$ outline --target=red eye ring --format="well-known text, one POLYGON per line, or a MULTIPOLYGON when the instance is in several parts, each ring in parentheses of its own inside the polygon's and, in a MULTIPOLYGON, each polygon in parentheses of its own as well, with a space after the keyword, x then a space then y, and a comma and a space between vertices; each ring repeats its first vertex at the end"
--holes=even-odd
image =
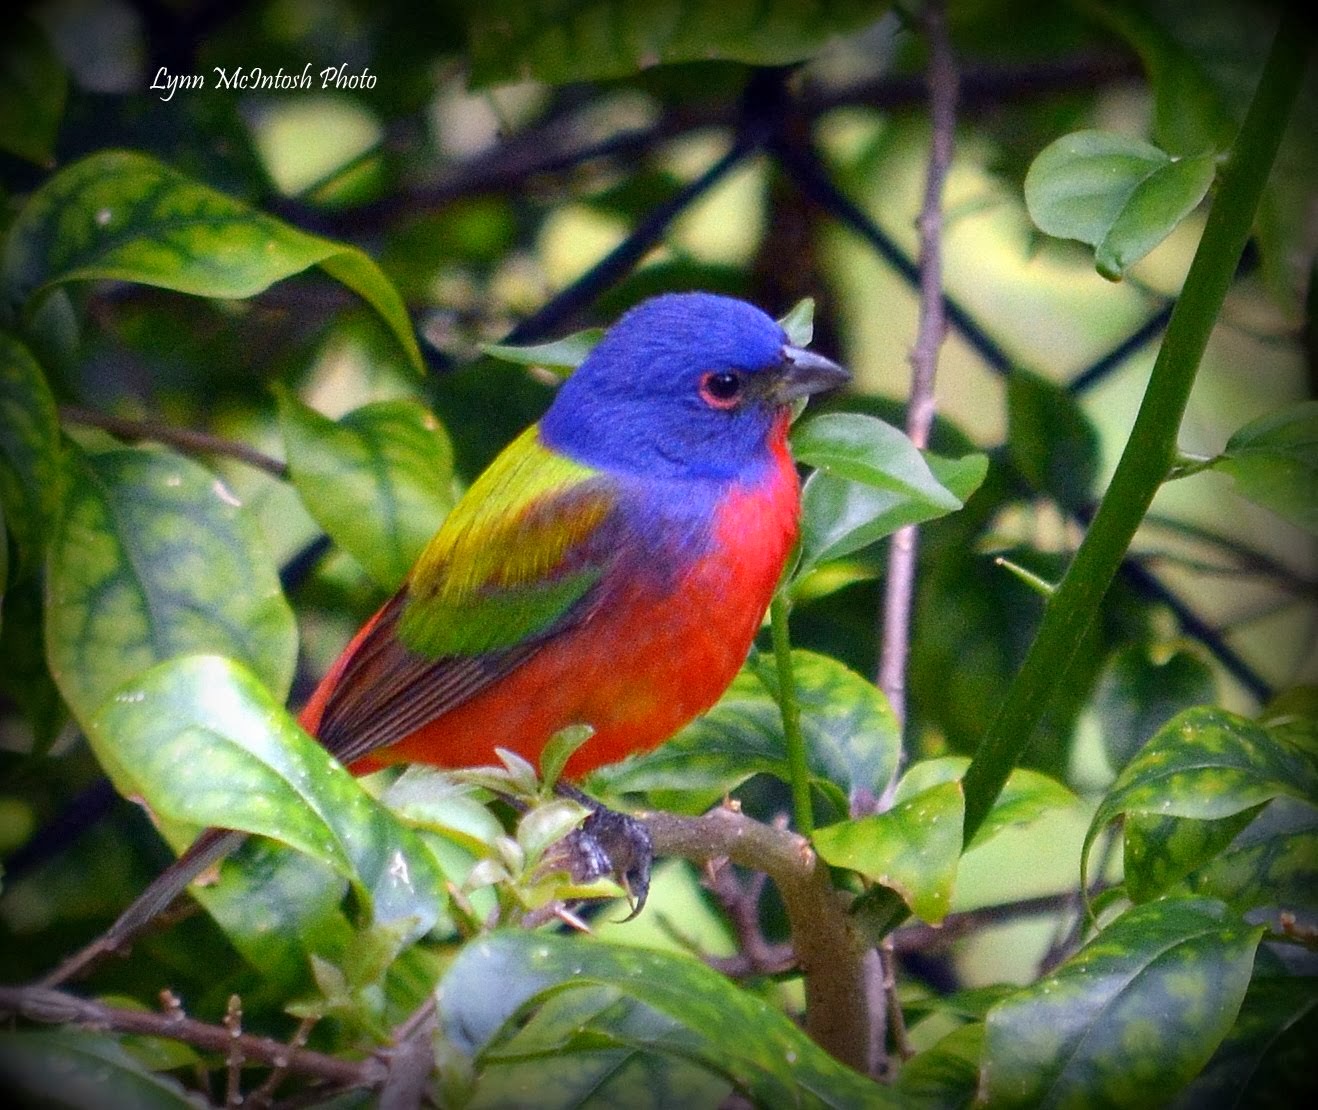
POLYGON ((700 379, 699 390, 702 400, 711 407, 722 410, 729 410, 736 407, 741 402, 743 380, 741 375, 733 371, 723 370, 705 372, 700 379))

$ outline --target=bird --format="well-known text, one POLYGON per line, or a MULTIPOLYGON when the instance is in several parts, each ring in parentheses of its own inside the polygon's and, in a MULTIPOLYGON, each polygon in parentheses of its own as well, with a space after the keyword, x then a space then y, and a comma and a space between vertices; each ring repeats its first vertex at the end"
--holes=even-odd
MULTIPOLYGON (((403 761, 458 768, 492 764, 503 747, 535 763, 549 738, 571 725, 589 725, 593 735, 569 757, 562 775, 570 782, 603 765, 657 746, 715 703, 744 663, 799 533, 800 487, 786 437, 799 401, 850 380, 837 363, 791 343, 782 326, 748 301, 691 291, 654 296, 623 314, 560 387, 542 418, 512 441, 475 480, 422 551, 400 589, 365 623, 324 676, 299 715, 300 724, 356 775, 403 761)), ((190 861, 193 876, 232 849, 234 833, 203 835, 174 866, 190 861)), ((118 921, 168 903, 193 877, 176 877, 173 890, 153 884, 118 921)), ((600 831, 618 829, 603 810, 600 831)))

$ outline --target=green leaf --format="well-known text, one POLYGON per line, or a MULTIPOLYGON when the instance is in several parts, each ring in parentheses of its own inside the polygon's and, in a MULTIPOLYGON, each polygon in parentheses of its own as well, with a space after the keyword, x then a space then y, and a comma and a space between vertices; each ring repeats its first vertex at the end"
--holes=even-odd
POLYGON ((526 1025, 485 1055, 485 1066, 465 1108, 476 1110, 542 1104, 545 1090, 553 1090, 555 1105, 585 1108, 653 1108, 721 1105, 732 1087, 724 1078, 675 1053, 663 1054, 649 1050, 656 1044, 681 1033, 681 1024, 610 987, 588 987, 548 996, 526 1025))
POLYGON ((1312 1058, 1314 1014, 1318 1006, 1318 991, 1313 977, 1255 978, 1249 985, 1235 1024, 1202 1071, 1181 1091, 1171 1105, 1176 1110, 1220 1110, 1225 1107, 1282 1106, 1303 1106, 1313 1094, 1312 1058), (1311 1030, 1301 1040, 1300 1074, 1287 1077, 1275 1058, 1277 1048, 1292 1030, 1299 1032, 1307 1025, 1311 1030))
POLYGON ((9 22, 4 42, 0 46, 0 148, 44 167, 53 163, 53 149, 63 115, 67 90, 67 76, 43 29, 25 14, 19 14, 9 22))
POLYGON ((1216 172, 1216 159, 1210 155, 1173 161, 1156 170, 1140 182, 1129 196, 1126 204, 1096 249, 1096 267, 1099 273, 1110 280, 1119 280, 1127 269, 1153 250, 1187 216, 1199 205, 1212 185, 1216 172))
POLYGON ((283 391, 279 397, 281 422, 292 480, 309 512, 334 540, 357 559, 379 585, 390 591, 398 588, 454 503, 453 451, 443 427, 421 404, 406 400, 380 401, 352 411, 336 423, 317 413, 283 391))
POLYGON ((871 0, 826 0, 804 7, 793 0, 771 0, 757 4, 698 1, 681 4, 636 4, 621 0, 591 0, 587 3, 556 2, 528 4, 515 0, 492 0, 474 8, 469 38, 472 48, 471 84, 475 87, 531 78, 550 84, 628 77, 659 64, 724 59, 755 65, 786 65, 811 56, 832 38, 862 29, 880 19, 889 5, 871 0))
POLYGON ((791 345, 802 348, 808 347, 813 339, 815 302, 813 298, 807 297, 798 301, 786 315, 777 320, 786 334, 791 345))
MULTIPOLYGON (((1013 770, 990 812, 967 847, 972 848, 985 842, 1005 828, 1024 826, 1053 810, 1069 808, 1079 801, 1070 790, 1055 779, 1034 770, 1018 768, 1013 770)), ((923 760, 912 764, 900 780, 894 793, 894 801, 904 801, 938 784, 960 780, 970 762, 969 757, 950 756, 923 760)))
POLYGON ((964 797, 959 779, 941 783, 893 805, 888 811, 845 821, 816 830, 813 839, 820 856, 831 865, 848 868, 898 892, 915 915, 930 923, 939 923, 949 910, 962 846, 964 797))
POLYGON ((121 689, 86 726, 94 752, 122 795, 142 798, 160 821, 185 826, 219 826, 267 836, 324 863, 353 883, 377 925, 410 921, 409 938, 416 939, 435 924, 445 882, 419 837, 370 796, 320 745, 301 731, 251 673, 217 656, 193 655, 163 663, 121 689))
MULTIPOLYGON (((273 840, 253 836, 219 866, 217 882, 206 884, 195 882, 189 890, 248 964, 259 971, 271 990, 280 992, 282 997, 307 988, 309 954, 333 956, 350 944, 354 930, 344 912, 343 901, 349 887, 346 877, 330 866, 273 840)), ((179 837, 175 847, 182 847, 185 839, 172 825, 162 831, 179 837)))
POLYGON ((993 1107, 1089 1106, 1142 1107, 1162 1104, 1198 1073, 1232 1026, 1250 978, 1256 946, 1264 930, 1231 916, 1220 903, 1197 899, 1168 899, 1132 908, 1052 974, 994 1006, 989 1012, 982 1073, 982 1097, 993 1107))
POLYGON ((0 1075, 16 1106, 51 1106, 92 1110, 108 1107, 130 1107, 134 1110, 197 1110, 197 1103, 175 1080, 148 1072, 115 1038, 107 1034, 73 1029, 7 1031, 0 1035, 0 1075))
MULTIPOLYGON (((602 769, 592 776, 592 786, 614 793, 661 790, 688 792, 691 796, 671 801, 683 809, 703 807, 759 772, 771 774, 788 783, 791 777, 782 731, 774 668, 747 666, 717 704, 667 743, 648 753, 602 769)), ((831 791, 841 806, 856 790, 879 794, 896 771, 901 735, 888 701, 874 685, 833 658, 802 650, 793 650, 792 659, 812 782, 831 791)))
POLYGON ((922 454, 936 480, 964 504, 982 485, 988 473, 989 459, 987 454, 976 452, 955 458, 945 457, 926 450, 922 454))
POLYGON ((1063 136, 1048 145, 1034 160, 1024 182, 1025 198, 1031 219, 1045 234, 1082 241, 1096 247, 1116 221, 1138 184, 1157 170, 1171 163, 1168 155, 1159 148, 1135 137, 1088 129, 1063 136))
POLYGON ((594 734, 594 730, 590 725, 580 724, 569 726, 555 733, 543 747, 539 760, 541 780, 544 788, 549 791, 556 785, 569 758, 594 734))
POLYGON ((1132 136, 1092 130, 1065 135, 1047 146, 1032 163, 1025 180, 1025 201, 1033 222, 1047 234, 1081 241, 1095 247, 1098 272, 1114 280, 1163 240, 1202 200, 1213 180, 1216 162, 1209 156, 1175 160, 1156 147, 1132 136))
POLYGON ((1260 418, 1237 431, 1229 440, 1223 455, 1214 460, 1213 468, 1231 474, 1242 494, 1313 533, 1318 533, 1318 401, 1310 400, 1260 418))
POLYGON ((694 959, 653 951, 612 946, 589 938, 503 931, 471 942, 461 951, 439 985, 437 995, 442 1033, 449 1044, 474 1060, 478 1069, 508 1041, 516 1019, 560 992, 609 986, 668 1020, 627 1032, 635 1036, 638 1050, 663 1055, 674 1054, 726 1078, 762 1106, 813 1104, 835 1107, 885 1106, 891 1103, 883 1089, 832 1059, 782 1014, 694 959))
POLYGON ((936 509, 951 513, 963 504, 937 481, 920 452, 905 434, 883 421, 859 413, 827 413, 794 428, 791 438, 792 452, 797 461, 836 476, 879 489, 895 491, 909 498, 923 500, 936 509))
POLYGON ((579 331, 561 339, 541 344, 522 346, 498 344, 485 344, 480 347, 483 353, 506 362, 546 369, 559 376, 565 378, 582 363, 603 335, 603 328, 591 328, 579 331))
POLYGON ((1008 450, 1012 462, 1025 480, 1036 492, 1050 496, 1067 509, 1078 509, 1090 503, 1099 465, 1099 434, 1073 397, 1063 386, 1018 368, 1008 379, 1008 450))
POLYGON ((1228 817, 1282 795, 1304 799, 1318 796, 1318 764, 1313 753, 1306 753, 1250 721, 1211 705, 1184 711, 1161 729, 1124 769, 1098 807, 1085 838, 1082 859, 1082 886, 1090 847, 1100 831, 1121 814, 1142 813, 1207 820, 1228 817))
MULTIPOLYGON (((869 417, 856 416, 869 423, 854 437, 846 428, 822 429, 817 439, 807 430, 824 418, 805 424, 807 452, 818 446, 822 465, 840 465, 855 473, 866 473, 873 481, 867 485, 819 469, 808 477, 802 491, 802 534, 799 558, 792 577, 794 593, 821 563, 845 557, 889 535, 908 524, 917 524, 945 515, 962 504, 977 489, 987 473, 987 457, 977 453, 950 460, 928 452, 912 461, 905 448, 915 449, 901 432, 869 417), (885 458, 892 468, 884 474, 885 458), (884 433, 869 425, 888 429, 884 433), (834 439, 832 430, 842 433, 834 439)), ((794 454, 803 459, 794 437, 794 454)))
POLYGON ((212 652, 232 658, 253 670, 280 700, 290 687, 297 651, 296 628, 274 566, 252 521, 220 479, 194 462, 167 451, 123 449, 87 456, 70 445, 66 450, 68 487, 65 506, 49 543, 46 595, 47 656, 53 676, 78 720, 85 724, 114 689, 164 659, 189 653, 212 652))
POLYGON ((406 308, 394 287, 369 257, 355 247, 310 235, 197 182, 144 155, 126 151, 99 151, 64 169, 31 195, 9 230, 1 271, 6 298, 12 305, 29 305, 39 295, 66 282, 102 279, 130 281, 207 297, 238 298, 254 296, 278 281, 316 265, 367 300, 389 326, 419 374, 424 367, 406 308))
MULTIPOLYGON (((13 335, 0 330, 0 505, 3 509, 5 526, 13 537, 18 550, 15 578, 32 574, 41 563, 45 543, 61 499, 60 431, 56 404, 41 366, 27 347, 13 335)), ((7 579, 0 576, 0 595, 7 579)))
POLYGON ((40 754, 48 752, 68 716, 64 703, 50 673, 43 649, 43 606, 40 580, 32 578, 10 588, 4 593, 0 631, 0 658, 5 662, 0 668, 0 689, 22 713, 33 735, 33 751, 40 754))
POLYGON ((1100 678, 1094 697, 1094 707, 1101 723, 1102 742, 1112 768, 1119 772, 1148 739, 1177 712, 1192 706, 1214 702, 1216 694, 1212 670, 1196 655, 1186 651, 1177 651, 1163 658, 1156 657, 1148 645, 1136 643, 1119 648, 1109 660, 1100 678))
POLYGON ((902 1106, 914 1110, 968 1110, 975 1105, 978 1090, 980 1061, 985 1035, 985 1026, 979 1022, 962 1026, 904 1063, 893 1087, 902 1106))

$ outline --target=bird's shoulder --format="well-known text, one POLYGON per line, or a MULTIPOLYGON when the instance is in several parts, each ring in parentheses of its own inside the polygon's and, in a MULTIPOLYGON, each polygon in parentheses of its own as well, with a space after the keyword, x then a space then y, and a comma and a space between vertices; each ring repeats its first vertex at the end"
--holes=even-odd
POLYGON ((605 572, 609 556, 605 536, 623 493, 609 475, 544 446, 534 425, 512 442, 475 481, 419 557, 407 583, 397 631, 411 649, 430 655, 462 655, 505 647, 549 631, 584 600, 605 572))

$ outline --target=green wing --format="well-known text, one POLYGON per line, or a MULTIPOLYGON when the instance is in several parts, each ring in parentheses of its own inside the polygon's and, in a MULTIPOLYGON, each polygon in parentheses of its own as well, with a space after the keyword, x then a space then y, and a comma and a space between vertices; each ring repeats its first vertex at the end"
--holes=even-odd
POLYGON ((613 483, 592 470, 543 448, 533 427, 511 444, 478 479, 427 546, 402 589, 349 648, 314 731, 344 764, 398 741, 468 699, 524 662, 553 634, 587 619, 600 602, 599 584, 614 557, 607 526, 618 504, 613 483))
POLYGON ((424 551, 410 575, 397 633, 406 647, 426 657, 467 656, 509 648, 550 631, 577 606, 602 576, 606 559, 597 535, 617 504, 610 484, 593 470, 544 448, 533 427, 511 444, 480 477, 424 551))

